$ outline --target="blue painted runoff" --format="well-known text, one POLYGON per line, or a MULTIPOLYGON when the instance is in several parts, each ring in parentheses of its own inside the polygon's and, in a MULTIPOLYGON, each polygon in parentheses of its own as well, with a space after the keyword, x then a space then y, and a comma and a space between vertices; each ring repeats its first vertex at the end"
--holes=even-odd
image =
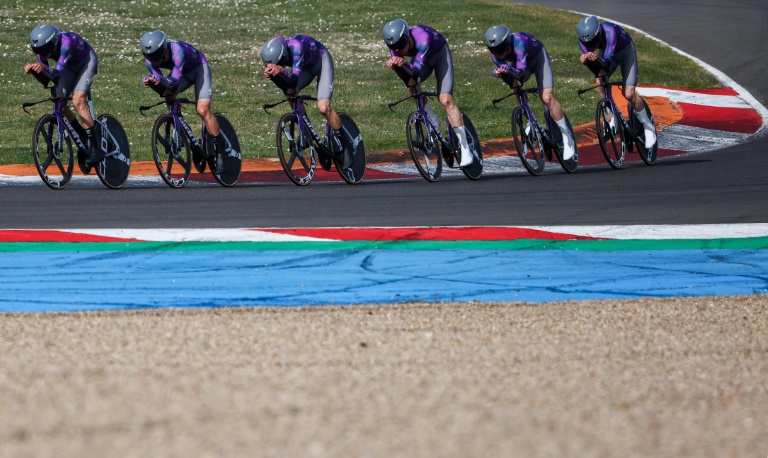
POLYGON ((713 249, 597 252, 573 250, 487 250, 429 250, 235 251, 187 251, 158 253, 149 251, 52 252, 0 253, 0 312, 39 312, 192 307, 342 305, 377 303, 471 301, 512 301, 531 302, 652 297, 756 294, 768 294, 768 249, 713 249))

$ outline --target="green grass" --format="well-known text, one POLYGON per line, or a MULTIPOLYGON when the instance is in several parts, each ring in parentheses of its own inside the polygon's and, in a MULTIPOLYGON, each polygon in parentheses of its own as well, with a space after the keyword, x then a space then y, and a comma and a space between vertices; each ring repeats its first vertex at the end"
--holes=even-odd
MULTIPOLYGON (((555 92, 575 126, 593 120, 595 94, 580 101, 575 92, 593 82, 590 73, 578 62, 579 53, 574 30, 580 16, 543 8, 491 1, 467 0, 404 1, 228 0, 149 0, 72 2, 62 1, 9 0, 9 5, 0 8, 0 78, 6 91, 0 100, 0 164, 32 162, 29 146, 35 120, 51 106, 39 105, 30 116, 21 110, 20 103, 44 98, 49 94, 21 68, 34 59, 27 45, 30 31, 38 24, 50 22, 83 35, 95 48, 101 64, 93 86, 94 103, 97 113, 112 113, 122 121, 131 142, 133 160, 150 160, 149 136, 152 123, 160 108, 145 118, 140 115, 137 106, 158 101, 156 94, 140 85, 141 77, 147 73, 137 42, 144 32, 160 28, 171 38, 191 42, 204 52, 212 66, 214 91, 213 110, 227 114, 237 130, 245 157, 274 156, 274 128, 283 108, 274 109, 270 115, 261 110, 261 104, 281 99, 281 91, 263 79, 259 53, 262 43, 274 35, 308 34, 322 41, 331 51, 337 72, 333 106, 352 115, 363 132, 367 151, 380 151, 404 147, 404 120, 411 107, 404 104, 392 113, 385 103, 405 96, 405 87, 384 64, 389 54, 381 39, 381 27, 388 21, 401 16, 412 25, 423 23, 433 26, 448 38, 454 58, 456 83, 454 92, 458 106, 471 117, 482 140, 509 136, 508 116, 513 102, 497 110, 490 105, 490 100, 508 92, 502 82, 491 77, 492 64, 483 42, 485 29, 502 22, 514 30, 530 32, 545 43, 551 58, 555 77, 555 92)), ((717 80, 685 58, 634 32, 639 58, 639 84, 687 88, 718 87, 717 80)), ((199 127, 199 120, 190 110, 187 118, 199 127)), ((427 89, 434 88, 434 76, 423 85, 427 89)), ((309 115, 318 123, 321 118, 312 110, 309 115)), ((304 91, 314 95, 314 83, 304 91)))

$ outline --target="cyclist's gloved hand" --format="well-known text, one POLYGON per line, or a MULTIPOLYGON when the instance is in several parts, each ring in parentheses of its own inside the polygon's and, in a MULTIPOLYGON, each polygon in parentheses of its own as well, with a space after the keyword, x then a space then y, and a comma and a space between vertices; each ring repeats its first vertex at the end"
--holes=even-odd
POLYGON ((503 75, 511 73, 511 68, 510 66, 506 64, 502 64, 493 70, 493 76, 496 78, 501 78, 503 75))
POLYGON ((142 78, 142 84, 146 87, 151 84, 156 85, 159 81, 156 75, 147 75, 142 78))

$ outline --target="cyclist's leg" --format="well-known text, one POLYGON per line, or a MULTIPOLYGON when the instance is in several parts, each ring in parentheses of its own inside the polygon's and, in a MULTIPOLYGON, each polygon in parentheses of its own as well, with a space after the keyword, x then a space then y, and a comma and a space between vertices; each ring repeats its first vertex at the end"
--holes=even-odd
POLYGON ((561 104, 554 96, 554 80, 549 58, 546 48, 542 48, 538 55, 532 60, 531 65, 535 72, 536 76, 540 99, 550 112, 550 115, 562 134, 563 140, 563 159, 568 160, 575 154, 575 140, 572 136, 565 117, 564 111, 561 104))
POLYGON ((94 119, 92 118, 88 104, 88 95, 90 92, 93 79, 98 70, 98 59, 95 52, 91 51, 78 69, 72 87, 72 101, 85 129, 93 128, 94 123, 94 119))
POLYGON ((473 156, 469 148, 466 129, 465 129, 462 115, 453 98, 454 72, 451 53, 447 42, 440 51, 430 60, 429 64, 434 63, 435 74, 437 81, 439 100, 446 112, 447 116, 452 128, 458 139, 461 153, 460 167, 464 167, 473 163, 473 156))
POLYGON ((337 131, 341 128, 341 120, 338 115, 331 106, 331 99, 333 95, 334 81, 334 67, 332 58, 329 52, 323 53, 319 66, 317 75, 317 107, 319 111, 326 119, 332 130, 337 131))
POLYGON ((656 142, 656 136, 655 129, 645 109, 645 105, 641 96, 636 92, 638 67, 634 43, 632 43, 620 52, 619 58, 621 62, 622 74, 622 79, 624 86, 624 96, 631 105, 638 119, 643 125, 645 137, 645 144, 646 148, 651 148, 656 142))
POLYGON ((330 53, 326 51, 322 56, 320 62, 311 68, 310 71, 317 74, 317 107, 319 111, 326 119, 331 131, 331 138, 328 139, 333 153, 343 153, 342 166, 345 169, 351 167, 352 163, 352 158, 351 151, 345 147, 341 132, 342 122, 338 114, 331 106, 331 99, 333 95, 334 81, 334 66, 332 57, 330 53))
MULTIPOLYGON (((194 71, 194 75, 189 75, 194 77, 196 108, 197 113, 205 124, 208 134, 215 138, 219 136, 219 127, 214 115, 211 111, 212 87, 212 79, 210 67, 207 63, 203 63, 194 71)), ((179 88, 183 91, 185 89, 179 88)))
POLYGON ((98 68, 98 59, 95 52, 91 51, 86 59, 77 70, 77 72, 69 72, 66 79, 73 78, 70 88, 71 88, 72 102, 75 110, 79 116, 87 138, 90 143, 90 150, 85 161, 86 165, 93 165, 101 161, 106 153, 96 146, 100 143, 96 137, 98 133, 94 128, 95 122, 91 114, 88 102, 88 96, 90 92, 93 79, 97 72, 98 68))
POLYGON ((193 80, 195 95, 195 103, 196 111, 198 115, 204 123, 207 133, 213 142, 214 148, 214 159, 216 172, 222 172, 226 167, 225 152, 226 146, 224 141, 220 134, 220 129, 219 124, 211 110, 212 88, 212 77, 210 67, 208 63, 204 62, 188 77, 183 78, 179 88, 181 92, 188 87, 183 87, 193 80))

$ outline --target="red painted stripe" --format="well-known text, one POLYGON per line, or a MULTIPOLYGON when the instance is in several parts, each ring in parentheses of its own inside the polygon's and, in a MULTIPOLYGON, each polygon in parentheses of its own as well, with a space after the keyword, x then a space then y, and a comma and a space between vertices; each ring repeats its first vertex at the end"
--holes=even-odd
POLYGON ((127 239, 87 234, 50 230, 0 230, 0 242, 117 242, 138 241, 135 239, 127 239))
POLYGON ((522 239, 571 240, 598 240, 598 238, 512 227, 435 227, 431 228, 306 228, 284 229, 257 229, 257 230, 283 234, 347 241, 359 240, 364 241, 462 241, 466 240, 479 241, 498 241, 522 239))
POLYGON ((684 115, 679 124, 696 127, 733 132, 752 134, 758 131, 762 125, 762 118, 756 111, 750 108, 734 108, 712 107, 698 105, 686 103, 677 103, 682 108, 684 115))

